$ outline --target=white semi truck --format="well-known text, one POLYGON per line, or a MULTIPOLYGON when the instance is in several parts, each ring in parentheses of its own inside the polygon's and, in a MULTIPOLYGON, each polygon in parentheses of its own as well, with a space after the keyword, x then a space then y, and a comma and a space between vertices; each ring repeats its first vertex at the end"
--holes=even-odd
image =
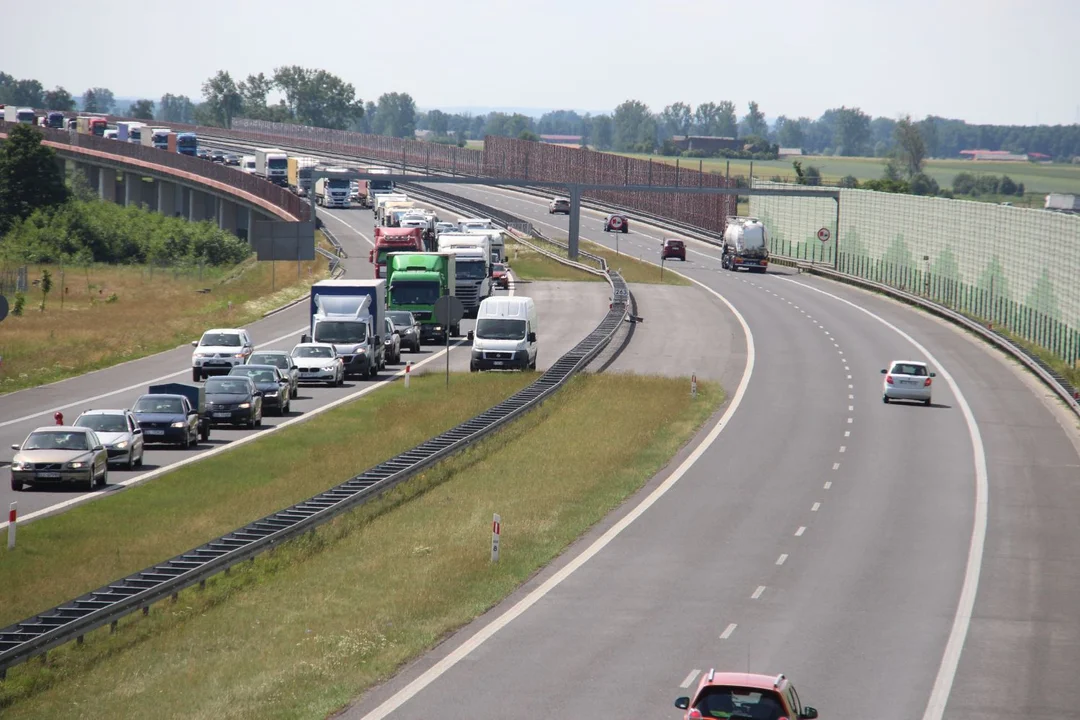
POLYGON ((461 233, 444 233, 438 236, 438 252, 452 254, 455 258, 455 294, 461 302, 467 315, 475 316, 481 302, 491 295, 491 248, 490 239, 486 236, 461 233))
POLYGON ((324 170, 329 176, 319 177, 315 182, 315 198, 318 205, 330 208, 343 208, 347 209, 351 207, 349 171, 345 168, 334 167, 324 170))
POLYGON ((288 185, 287 173, 288 167, 288 156, 284 151, 277 148, 259 148, 255 150, 256 164, 254 174, 283 187, 288 185))

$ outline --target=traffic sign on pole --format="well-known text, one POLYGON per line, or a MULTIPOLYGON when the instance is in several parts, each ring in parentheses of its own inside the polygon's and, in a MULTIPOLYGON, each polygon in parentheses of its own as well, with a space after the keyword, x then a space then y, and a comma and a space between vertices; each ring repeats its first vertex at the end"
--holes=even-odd
POLYGON ((818 239, 823 242, 827 242, 830 238, 831 234, 828 228, 822 227, 817 233, 818 239))

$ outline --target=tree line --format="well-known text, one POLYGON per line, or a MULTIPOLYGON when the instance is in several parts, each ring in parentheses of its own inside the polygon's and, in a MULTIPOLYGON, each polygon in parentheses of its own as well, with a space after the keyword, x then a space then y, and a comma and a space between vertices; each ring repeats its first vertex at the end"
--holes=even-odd
MULTIPOLYGON (((252 118, 410 138, 420 129, 436 142, 463 144, 491 135, 536 139, 539 135, 581 136, 583 143, 607 151, 677 154, 672 138, 683 134, 737 138, 740 152, 767 152, 779 147, 803 149, 805 154, 890 157, 897 151, 896 132, 900 119, 870 116, 857 107, 831 108, 817 118, 779 116, 770 122, 757 102, 751 101, 742 113, 732 101, 706 102, 696 107, 678 101, 655 111, 639 100, 628 99, 609 113, 591 115, 568 110, 549 111, 538 118, 499 112, 478 115, 418 110, 414 98, 405 92, 384 93, 375 100, 361 101, 353 85, 326 70, 285 66, 237 80, 223 69, 202 83, 202 99, 195 100, 183 95, 165 94, 158 102, 144 98, 121 108, 108 88, 89 88, 76 98, 62 86, 47 91, 37 79, 18 79, 0 71, 0 103, 73 111, 127 114, 137 118, 228 127, 235 118, 252 118)), ((1040 153, 1062 162, 1080 155, 1080 125, 1036 126, 973 125, 961 120, 930 116, 910 123, 923 139, 928 157, 957 157, 965 149, 1003 150, 1015 153, 1040 153)))

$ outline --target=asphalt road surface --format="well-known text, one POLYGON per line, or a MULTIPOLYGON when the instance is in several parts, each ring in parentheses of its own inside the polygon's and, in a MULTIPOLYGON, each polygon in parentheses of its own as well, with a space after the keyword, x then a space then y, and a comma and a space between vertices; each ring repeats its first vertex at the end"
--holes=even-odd
MULTIPOLYGON (((752 354, 734 316, 705 324, 728 342, 716 351, 753 358, 743 393, 728 382, 738 406, 717 435, 714 422, 698 436, 708 441, 688 468, 674 462, 640 494, 509 599, 343 713, 347 717, 533 718, 539 710, 547 717, 679 717, 671 702, 710 668, 787 674, 822 717, 937 718, 968 718, 1054 717, 1080 706, 1080 687, 1071 676, 1080 663, 1080 615, 1076 614, 1080 459, 1074 418, 1062 420, 1054 403, 1010 362, 942 322, 883 298, 781 268, 763 276, 721 271, 717 250, 701 242, 689 242, 688 262, 668 264, 729 300, 752 332, 752 354), (881 368, 894 358, 929 359, 937 371, 933 406, 881 402, 881 368), (644 511, 636 505, 659 487, 644 511)), ((464 187, 460 192, 565 233, 567 219, 547 215, 545 199, 464 187)), ((619 245, 655 262, 663 232, 634 223, 619 245)), ((582 220, 582 237, 613 246, 597 212, 582 220)), ((673 343, 681 340, 682 323, 665 323, 673 343)))

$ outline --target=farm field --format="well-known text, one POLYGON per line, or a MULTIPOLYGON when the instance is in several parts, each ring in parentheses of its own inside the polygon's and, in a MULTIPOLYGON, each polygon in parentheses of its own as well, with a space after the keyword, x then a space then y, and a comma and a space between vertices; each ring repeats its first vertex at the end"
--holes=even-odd
MULTIPOLYGON (((1001 162, 977 162, 955 159, 927 160, 926 173, 937 181, 942 187, 951 186, 955 175, 964 171, 976 174, 1009 175, 1015 182, 1024 184, 1029 193, 1044 194, 1050 192, 1080 193, 1080 165, 1001 162)), ((852 175, 861 181, 880 178, 885 167, 885 158, 871 158, 823 156, 806 156, 799 158, 804 166, 813 165, 819 169, 826 183, 834 182, 847 175, 852 175)), ((753 161, 754 177, 769 178, 775 176, 794 181, 795 175, 791 159, 771 161, 753 161)), ((700 160, 702 170, 722 173, 726 171, 728 160, 717 158, 700 160)), ((749 175, 750 160, 730 160, 731 175, 749 175)), ((627 156, 674 164, 677 158, 627 153, 619 153, 627 156)), ((680 166, 695 170, 699 168, 699 159, 679 158, 680 166)))

